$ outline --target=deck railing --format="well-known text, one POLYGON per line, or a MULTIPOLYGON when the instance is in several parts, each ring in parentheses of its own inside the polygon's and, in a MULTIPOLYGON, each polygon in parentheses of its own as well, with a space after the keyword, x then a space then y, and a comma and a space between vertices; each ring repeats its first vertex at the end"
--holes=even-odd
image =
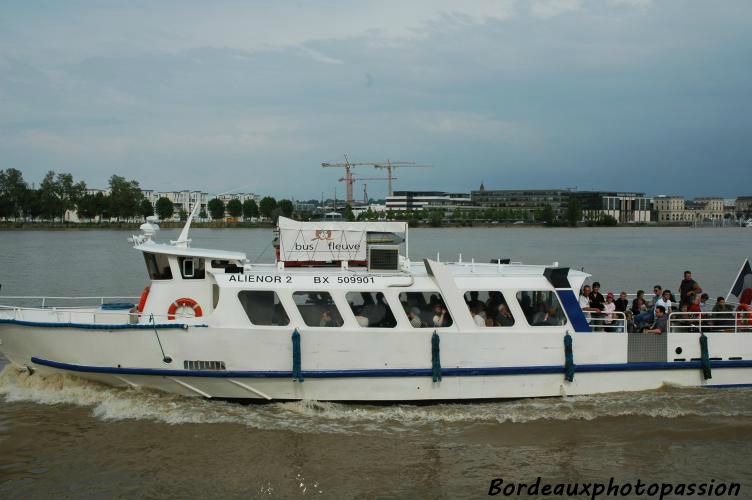
POLYGON ((588 322, 592 330, 595 331, 623 333, 627 332, 627 323, 625 314, 621 312, 614 312, 609 314, 605 313, 599 313, 588 311, 583 311, 588 322))
POLYGON ((731 311, 727 312, 674 312, 669 315, 667 329, 672 332, 726 332, 731 333, 752 332, 752 314, 744 311, 731 311))
POLYGON ((90 307, 94 304, 102 305, 120 300, 127 300, 136 304, 140 297, 120 296, 79 297, 61 296, 12 296, 0 295, 0 302, 7 306, 6 301, 30 303, 33 304, 39 304, 41 308, 52 307, 59 308, 90 307), (76 303, 79 305, 72 305, 64 306, 56 305, 52 306, 48 304, 56 302, 67 303, 76 303), (88 302, 88 306, 81 303, 88 302))

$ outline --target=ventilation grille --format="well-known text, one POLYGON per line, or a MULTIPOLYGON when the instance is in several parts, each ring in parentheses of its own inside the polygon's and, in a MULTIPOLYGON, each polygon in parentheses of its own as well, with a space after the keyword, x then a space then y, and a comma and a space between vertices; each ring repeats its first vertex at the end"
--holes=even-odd
POLYGON ((217 371, 222 370, 226 370, 225 361, 215 361, 193 360, 184 360, 184 369, 189 370, 213 370, 217 371))
POLYGON ((381 245, 379 246, 373 246, 369 247, 368 269, 375 271, 395 271, 399 270, 399 245, 381 245))

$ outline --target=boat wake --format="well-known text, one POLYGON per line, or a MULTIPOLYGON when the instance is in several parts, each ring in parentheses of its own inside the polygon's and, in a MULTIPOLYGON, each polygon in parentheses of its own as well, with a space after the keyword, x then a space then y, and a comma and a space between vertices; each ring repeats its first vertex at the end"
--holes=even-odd
POLYGON ((47 376, 33 375, 7 364, 0 374, 0 395, 6 403, 28 402, 45 405, 72 405, 91 408, 92 416, 105 421, 148 420, 169 424, 237 424, 265 430, 286 430, 298 432, 364 433, 373 432, 425 432, 427 427, 446 432, 461 432, 471 425, 506 424, 577 420, 585 421, 618 417, 633 417, 674 418, 691 416, 710 417, 752 417, 751 389, 690 389, 667 387, 654 391, 559 398, 532 399, 468 404, 402 405, 383 406, 355 405, 310 401, 248 405, 183 397, 147 390, 113 388, 66 375, 47 376))

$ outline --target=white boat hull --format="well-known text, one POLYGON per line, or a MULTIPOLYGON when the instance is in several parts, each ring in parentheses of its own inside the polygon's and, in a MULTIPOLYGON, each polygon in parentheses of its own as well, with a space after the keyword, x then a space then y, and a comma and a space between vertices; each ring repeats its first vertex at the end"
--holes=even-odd
POLYGON ((188 396, 235 399, 357 401, 450 401, 580 395, 655 389, 667 384, 687 387, 752 385, 752 336, 746 334, 708 333, 712 358, 712 379, 704 379, 700 361, 690 361, 701 357, 697 333, 669 333, 668 350, 681 346, 685 361, 629 363, 627 357, 628 334, 599 332, 573 334, 575 373, 573 382, 564 378, 564 352, 561 333, 543 333, 532 336, 528 333, 446 333, 441 336, 441 381, 432 380, 431 332, 320 332, 301 332, 301 363, 303 382, 292 378, 292 344, 289 330, 250 331, 241 329, 194 327, 159 331, 160 342, 172 362, 164 362, 154 330, 120 330, 43 327, 0 323, 0 349, 13 364, 45 374, 64 373, 114 386, 148 388, 188 396), (222 361, 223 370, 193 370, 184 368, 187 360, 222 361))

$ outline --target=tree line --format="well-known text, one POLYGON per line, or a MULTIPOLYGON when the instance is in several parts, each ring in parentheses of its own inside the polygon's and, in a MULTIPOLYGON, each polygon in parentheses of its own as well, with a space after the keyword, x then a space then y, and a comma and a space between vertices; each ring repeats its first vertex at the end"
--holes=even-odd
MULTIPOLYGON (((0 219, 64 221, 66 212, 70 210, 77 211, 79 218, 86 220, 111 220, 129 220, 156 215, 162 220, 170 219, 176 214, 176 206, 167 197, 160 197, 154 205, 144 196, 138 182, 114 174, 109 180, 109 195, 102 192, 88 193, 85 181, 76 182, 70 173, 48 172, 38 187, 29 186, 21 171, 12 168, 0 171, 0 219)), ((277 201, 274 197, 266 196, 258 204, 251 198, 242 203, 236 199, 229 200, 226 204, 219 198, 209 200, 207 207, 212 219, 223 220, 227 213, 231 217, 257 218, 261 216, 274 220, 280 215, 291 218, 295 209, 291 200, 284 199, 277 201)), ((181 220, 187 219, 188 213, 181 208, 177 212, 181 220)), ((206 210, 201 210, 199 218, 207 218, 206 210)))

